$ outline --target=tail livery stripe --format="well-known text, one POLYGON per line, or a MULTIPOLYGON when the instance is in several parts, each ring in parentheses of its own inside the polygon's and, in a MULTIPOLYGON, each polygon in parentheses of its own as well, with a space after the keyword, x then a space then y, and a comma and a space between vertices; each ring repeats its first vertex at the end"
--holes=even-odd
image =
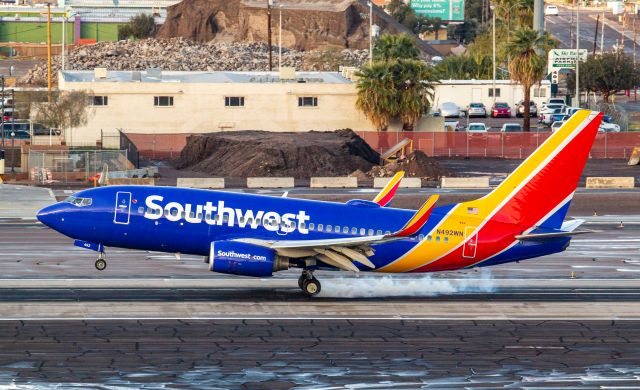
POLYGON ((390 203, 399 187, 401 181, 404 176, 404 171, 400 171, 395 174, 387 184, 374 199, 373 202, 377 203, 382 207, 386 206, 390 203))
POLYGON ((427 221, 432 212, 439 197, 438 195, 432 195, 414 215, 401 230, 391 236, 398 237, 405 237, 410 236, 417 233, 424 225, 427 221))
MULTIPOLYGON (((482 229, 482 241, 499 239, 495 237, 496 231, 502 231, 509 243, 513 241, 513 237, 529 227, 552 209, 574 190, 587 158, 601 118, 597 113, 583 110, 578 112, 557 132, 550 137, 506 179, 493 191, 484 197, 474 201, 458 204, 446 218, 429 233, 433 234, 435 230, 447 232, 460 230, 463 226, 477 226, 473 233, 465 235, 463 239, 452 239, 447 243, 434 244, 430 242, 423 242, 389 265, 381 269, 382 272, 403 272, 427 269, 430 263, 452 257, 462 258, 460 252, 466 241, 472 238, 482 229), (484 226, 491 221, 491 234, 485 235, 484 226), (514 223, 522 226, 520 231, 508 232, 514 227, 514 223), (574 173, 567 175, 569 170, 574 173)), ((494 254, 503 249, 503 245, 492 246, 494 254)), ((481 252, 477 253, 472 262, 482 260, 481 252)))

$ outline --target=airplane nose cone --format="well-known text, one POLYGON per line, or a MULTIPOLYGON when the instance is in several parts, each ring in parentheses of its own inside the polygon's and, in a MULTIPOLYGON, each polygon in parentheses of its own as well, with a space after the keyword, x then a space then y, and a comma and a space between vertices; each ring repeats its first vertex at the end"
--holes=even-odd
POLYGON ((59 204, 55 204, 46 207, 42 209, 38 212, 36 216, 38 220, 42 223, 47 226, 52 227, 57 213, 60 209, 59 204))

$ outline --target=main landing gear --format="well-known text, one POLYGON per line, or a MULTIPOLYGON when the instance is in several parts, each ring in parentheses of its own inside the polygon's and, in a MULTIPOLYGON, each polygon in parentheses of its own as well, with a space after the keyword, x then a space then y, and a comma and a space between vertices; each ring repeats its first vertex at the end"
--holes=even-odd
POLYGON ((102 271, 105 269, 106 269, 107 265, 105 258, 105 253, 103 252, 99 252, 99 256, 95 263, 95 266, 97 270, 102 271))
POLYGON ((298 285, 306 295, 310 297, 318 294, 321 290, 321 285, 318 279, 313 276, 313 271, 309 270, 304 270, 298 280, 298 285))

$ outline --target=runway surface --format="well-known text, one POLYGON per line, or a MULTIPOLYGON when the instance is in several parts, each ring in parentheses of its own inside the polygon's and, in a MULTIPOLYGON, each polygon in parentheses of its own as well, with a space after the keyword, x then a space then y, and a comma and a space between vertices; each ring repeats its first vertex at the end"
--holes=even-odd
POLYGON ((302 296, 296 284, 298 271, 290 270, 269 279, 242 278, 209 273, 201 257, 108 249, 108 267, 103 273, 94 269, 95 253, 71 246, 71 241, 32 221, 0 222, 0 387, 21 389, 76 388, 125 389, 242 388, 367 389, 462 388, 631 388, 640 386, 640 279, 640 216, 590 216, 584 227, 599 231, 573 239, 571 247, 562 254, 484 269, 428 275, 384 275, 318 272, 324 292, 311 300, 302 296))

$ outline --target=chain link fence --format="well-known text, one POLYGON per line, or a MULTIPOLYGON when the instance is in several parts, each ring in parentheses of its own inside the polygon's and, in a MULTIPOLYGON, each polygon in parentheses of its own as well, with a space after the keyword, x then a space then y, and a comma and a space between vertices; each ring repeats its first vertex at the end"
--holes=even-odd
POLYGON ((28 171, 30 180, 37 184, 63 183, 92 182, 94 177, 103 170, 106 163, 110 172, 127 170, 135 168, 128 159, 126 150, 52 150, 42 151, 30 150, 28 158, 28 171))

